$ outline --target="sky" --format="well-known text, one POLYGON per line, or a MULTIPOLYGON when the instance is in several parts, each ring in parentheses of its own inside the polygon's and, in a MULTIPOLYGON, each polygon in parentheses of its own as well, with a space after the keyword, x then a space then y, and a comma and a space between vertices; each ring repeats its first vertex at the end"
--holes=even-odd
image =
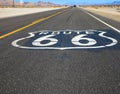
MULTIPOLYGON (((71 4, 69 5, 74 4, 100 4, 107 3, 111 3, 115 1, 120 1, 120 0, 22 0, 25 2, 29 2, 27 1, 31 2, 35 2, 39 1, 50 2, 57 4, 71 4)), ((20 0, 16 0, 18 1, 20 0)))

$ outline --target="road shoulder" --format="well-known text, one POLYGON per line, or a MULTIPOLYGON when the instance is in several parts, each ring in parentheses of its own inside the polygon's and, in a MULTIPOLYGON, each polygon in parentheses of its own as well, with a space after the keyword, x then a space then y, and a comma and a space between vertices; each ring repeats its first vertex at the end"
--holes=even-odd
POLYGON ((86 8, 82 8, 88 11, 96 14, 110 19, 114 20, 118 22, 120 22, 120 12, 115 8, 92 8, 88 7, 86 8))
POLYGON ((30 14, 42 12, 53 10, 62 9, 60 8, 0 8, 0 19, 12 17, 25 15, 30 14))

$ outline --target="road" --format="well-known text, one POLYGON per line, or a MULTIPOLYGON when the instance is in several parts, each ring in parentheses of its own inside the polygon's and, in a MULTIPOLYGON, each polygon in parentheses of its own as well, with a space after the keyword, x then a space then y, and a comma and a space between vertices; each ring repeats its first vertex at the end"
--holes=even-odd
POLYGON ((0 19, 0 62, 0 94, 120 94, 120 34, 119 32, 120 28, 120 23, 94 14, 88 12, 82 9, 74 7, 75 8, 69 8, 40 13, 3 19, 0 19), (51 30, 50 33, 53 31, 59 31, 64 30, 60 34, 52 37, 53 42, 47 41, 54 44, 59 41, 58 45, 52 45, 48 47, 44 48, 43 46, 36 49, 36 45, 43 45, 46 43, 40 43, 34 40, 40 37, 47 36, 47 34, 40 35, 40 30, 51 30), (30 32, 37 32, 39 33, 34 34, 34 37, 30 37, 24 40, 18 42, 19 46, 15 46, 15 41, 19 39, 24 38, 28 36, 30 32), (70 30, 77 30, 82 32, 78 35, 70 30), (78 37, 85 38, 89 36, 88 38, 83 41, 77 40, 78 37), (73 44, 70 45, 68 41, 72 41, 73 44), (71 33, 66 35, 62 33, 71 33), (31 48, 27 48, 29 45, 31 48), (59 49, 53 49, 57 47, 59 49), (23 44, 25 47, 22 48, 23 44), (85 43, 84 41, 88 39, 85 43), (96 19, 96 17, 100 19, 96 19), (82 47, 79 45, 83 45, 82 47), (105 32, 105 34, 102 33, 105 32), (66 48, 63 47, 66 46, 66 48))

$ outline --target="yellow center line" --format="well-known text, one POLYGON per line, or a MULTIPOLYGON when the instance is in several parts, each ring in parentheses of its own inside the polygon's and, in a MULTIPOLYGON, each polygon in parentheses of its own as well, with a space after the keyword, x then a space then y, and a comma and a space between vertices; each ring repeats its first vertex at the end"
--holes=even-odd
POLYGON ((42 18, 32 22, 32 23, 17 29, 10 32, 6 34, 0 36, 0 39, 2 39, 13 34, 25 29, 34 25, 38 23, 42 22, 51 18, 57 15, 58 15, 63 12, 66 11, 66 10, 62 11, 61 11, 51 15, 44 18, 42 18))

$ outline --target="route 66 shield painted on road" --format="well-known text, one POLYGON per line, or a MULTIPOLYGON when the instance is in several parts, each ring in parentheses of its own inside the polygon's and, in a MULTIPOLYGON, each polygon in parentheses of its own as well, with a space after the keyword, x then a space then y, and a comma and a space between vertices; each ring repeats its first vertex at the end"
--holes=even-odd
POLYGON ((95 30, 60 30, 56 31, 48 30, 43 30, 41 31, 31 32, 30 31, 29 36, 22 38, 16 40, 12 42, 12 45, 15 47, 26 49, 57 49, 61 50, 70 49, 97 49, 109 47, 116 45, 118 43, 117 39, 113 38, 115 37, 107 31, 95 30), (26 40, 28 41, 23 44, 23 45, 20 43, 25 41, 26 40))

